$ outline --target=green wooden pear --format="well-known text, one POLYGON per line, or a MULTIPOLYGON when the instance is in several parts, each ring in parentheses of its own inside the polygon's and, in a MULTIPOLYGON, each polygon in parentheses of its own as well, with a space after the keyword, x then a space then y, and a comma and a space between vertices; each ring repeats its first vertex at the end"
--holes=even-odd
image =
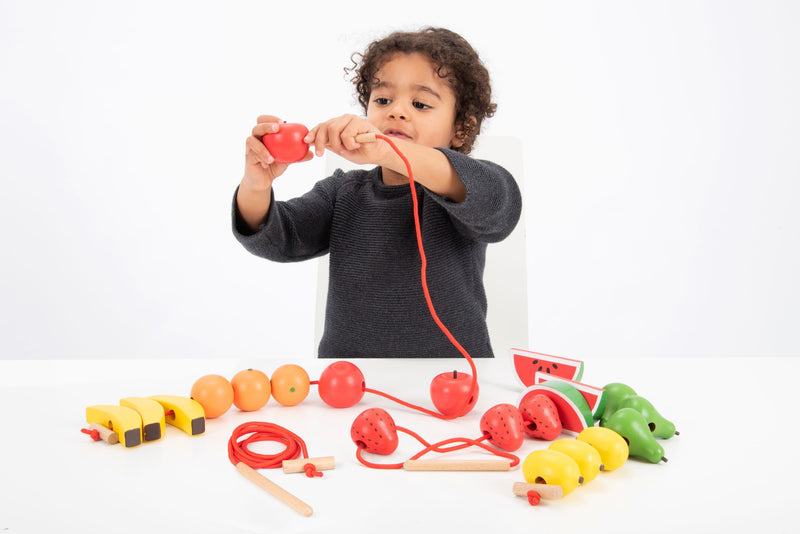
POLYGON ((632 408, 641 413, 644 417, 654 437, 666 439, 670 438, 674 435, 678 434, 673 423, 662 416, 655 408, 650 401, 645 398, 638 395, 632 395, 623 399, 619 404, 619 408, 632 408))
POLYGON ((630 456, 642 458, 652 463, 668 460, 664 456, 664 450, 652 434, 645 418, 641 413, 630 407, 618 409, 609 417, 605 426, 621 435, 628 443, 630 456))
POLYGON ((622 401, 629 396, 636 395, 636 392, 628 385, 616 382, 607 384, 604 388, 606 400, 606 405, 600 420, 600 426, 607 426, 606 422, 611 415, 618 409, 622 401))

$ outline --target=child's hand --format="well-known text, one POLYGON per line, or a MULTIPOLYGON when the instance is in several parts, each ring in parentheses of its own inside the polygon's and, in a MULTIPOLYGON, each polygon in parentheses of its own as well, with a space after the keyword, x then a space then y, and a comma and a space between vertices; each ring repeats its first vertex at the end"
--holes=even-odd
POLYGON ((386 144, 373 142, 367 143, 359 143, 354 139, 357 135, 367 133, 381 133, 377 128, 364 119, 357 116, 348 114, 323 122, 311 129, 305 139, 306 144, 313 145, 313 150, 317 156, 321 156, 327 148, 355 164, 380 164, 386 156, 386 144))
MULTIPOLYGON (((252 129, 251 136, 246 139, 245 170, 243 184, 255 190, 268 190, 271 186, 274 179, 284 173, 289 164, 276 163, 274 159, 261 140, 262 136, 279 131, 282 122, 279 118, 268 115, 263 115, 258 117, 256 126, 252 129)), ((312 158, 310 153, 301 161, 306 161, 312 158)))

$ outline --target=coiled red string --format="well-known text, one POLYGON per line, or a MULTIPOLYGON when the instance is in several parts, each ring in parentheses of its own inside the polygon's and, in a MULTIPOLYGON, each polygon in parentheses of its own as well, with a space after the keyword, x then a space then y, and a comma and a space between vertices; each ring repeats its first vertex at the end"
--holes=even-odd
MULTIPOLYGON (((510 466, 513 467, 519 464, 520 460, 516 455, 498 450, 482 442, 488 437, 486 436, 477 439, 461 438, 452 438, 441 441, 435 444, 431 444, 425 440, 418 434, 404 427, 396 426, 396 430, 404 432, 410 435, 422 443, 426 447, 408 459, 411 460, 417 460, 429 452, 446 453, 464 449, 471 446, 477 446, 497 456, 505 457, 510 460, 510 466), (457 444, 449 447, 444 447, 444 445, 457 444)), ((399 469, 403 468, 404 462, 389 464, 380 464, 368 461, 362 455, 363 448, 358 447, 356 453, 357 459, 367 467, 379 469, 399 469)))
MULTIPOLYGON (((281 467, 284 460, 290 460, 298 458, 302 454, 303 458, 308 458, 308 451, 305 443, 298 435, 279 425, 266 422, 246 422, 235 428, 228 442, 228 458, 234 466, 240 462, 244 463, 254 469, 263 468, 271 469, 281 467), (282 451, 273 455, 254 453, 247 448, 249 444, 261 441, 271 441, 281 443, 287 447, 282 451)), ((303 467, 307 477, 322 476, 310 462, 303 467)))

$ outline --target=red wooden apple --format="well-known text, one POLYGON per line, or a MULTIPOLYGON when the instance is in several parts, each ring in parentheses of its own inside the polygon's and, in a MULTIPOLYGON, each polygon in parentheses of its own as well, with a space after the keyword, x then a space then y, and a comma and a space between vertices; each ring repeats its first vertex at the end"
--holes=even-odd
POLYGON ((277 163, 293 163, 303 160, 309 150, 309 146, 303 140, 308 133, 308 129, 304 125, 295 123, 282 123, 277 132, 262 136, 262 141, 277 163))
MULTIPOLYGON (((430 394, 434 405, 442 414, 448 416, 455 415, 459 408, 470 393, 473 379, 471 374, 455 371, 442 373, 434 377, 430 386, 430 394)), ((477 402, 479 390, 478 384, 476 382, 474 392, 462 410, 457 415, 460 417, 471 411, 477 402)))

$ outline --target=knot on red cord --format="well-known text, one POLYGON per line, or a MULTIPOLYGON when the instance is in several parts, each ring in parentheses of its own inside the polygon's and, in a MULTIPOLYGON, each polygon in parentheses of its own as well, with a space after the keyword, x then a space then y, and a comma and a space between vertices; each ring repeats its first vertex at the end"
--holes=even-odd
POLYGON ((311 478, 316 476, 317 477, 322 477, 323 473, 316 470, 314 464, 309 462, 304 465, 303 468, 307 477, 311 478))
POLYGON ((527 493, 528 501, 531 506, 536 506, 540 503, 541 497, 539 493, 534 490, 529 490, 527 493))
POLYGON ((90 436, 94 441, 98 441, 100 438, 99 431, 96 429, 81 429, 81 432, 86 434, 90 436))

